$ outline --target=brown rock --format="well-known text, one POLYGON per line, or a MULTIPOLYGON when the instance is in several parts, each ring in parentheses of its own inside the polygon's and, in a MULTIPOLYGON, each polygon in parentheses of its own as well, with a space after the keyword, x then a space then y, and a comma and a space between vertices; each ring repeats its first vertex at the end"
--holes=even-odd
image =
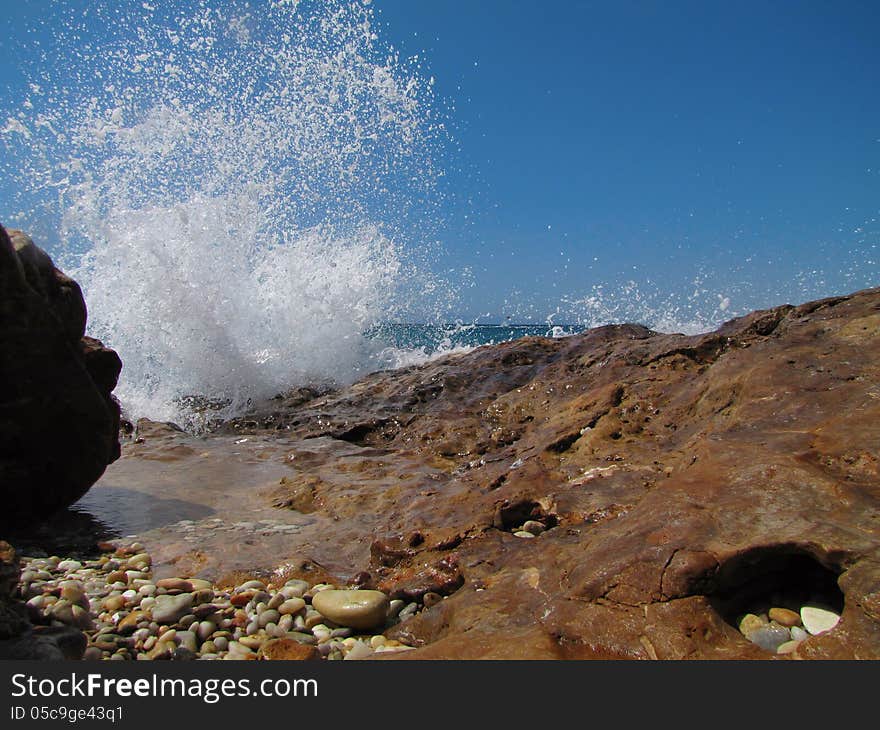
POLYGON ((782 607, 774 607, 769 610, 768 616, 771 621, 775 621, 781 625, 789 628, 795 626, 801 625, 801 618, 799 613, 782 607))
MULTIPOLYGON (((767 659, 772 656, 738 632, 737 618, 783 606, 823 605, 842 613, 839 627, 803 642, 795 656, 807 659, 880 659, 880 542, 875 517, 880 511, 880 288, 817 302, 752 313, 703 335, 660 334, 637 325, 613 325, 561 339, 528 338, 435 360, 420 366, 371 374, 349 387, 302 402, 271 401, 250 415, 224 425, 216 442, 168 434, 166 450, 188 445, 196 454, 174 458, 183 493, 191 486, 186 474, 215 460, 214 478, 228 462, 236 467, 212 507, 252 511, 254 505, 238 495, 243 459, 221 451, 231 440, 257 436, 253 461, 283 467, 289 482, 261 471, 265 511, 307 484, 309 513, 289 535, 256 530, 230 548, 227 536, 200 545, 206 575, 233 570, 273 571, 282 562, 312 584, 369 570, 380 589, 409 600, 434 592, 448 597, 385 632, 418 649, 384 658, 767 659), (536 540, 517 539, 510 533, 531 519, 549 528, 536 540)), ((131 473, 147 468, 132 456, 131 473)), ((169 544, 163 562, 172 562, 174 546, 169 544)))
POLYGON ((230 598, 231 605, 238 607, 244 606, 248 604, 258 592, 257 590, 246 590, 241 592, 233 594, 230 598))
POLYGON ((464 578, 458 566, 455 555, 450 555, 438 561, 433 565, 420 568, 415 567, 400 571, 380 583, 379 590, 385 592, 392 598, 400 598, 411 601, 420 599, 427 593, 435 593, 441 595, 449 595, 459 588, 464 582, 464 578))
POLYGON ((263 643, 258 653, 258 658, 268 660, 281 660, 294 661, 313 660, 320 659, 320 655, 316 647, 309 645, 300 643, 293 639, 287 638, 281 638, 277 639, 273 639, 263 643))
POLYGON ((135 609, 118 622, 117 629, 118 633, 126 635, 134 632, 137 628, 137 624, 147 618, 147 616, 145 612, 139 609, 135 609))

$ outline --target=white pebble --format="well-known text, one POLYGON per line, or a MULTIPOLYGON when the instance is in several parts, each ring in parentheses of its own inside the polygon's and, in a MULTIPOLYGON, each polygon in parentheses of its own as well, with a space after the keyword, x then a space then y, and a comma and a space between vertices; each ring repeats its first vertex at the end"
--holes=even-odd
POLYGON ((803 625, 807 632, 814 636, 820 634, 830 631, 837 625, 840 619, 839 615, 829 610, 811 606, 803 606, 800 613, 803 625))

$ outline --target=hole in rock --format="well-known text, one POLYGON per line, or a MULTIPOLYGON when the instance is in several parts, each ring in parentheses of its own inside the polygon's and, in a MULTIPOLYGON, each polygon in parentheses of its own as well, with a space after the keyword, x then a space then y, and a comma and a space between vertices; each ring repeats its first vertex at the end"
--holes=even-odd
POLYGON ((725 621, 736 628, 751 641, 769 651, 784 653, 795 649, 797 643, 807 639, 812 632, 821 633, 832 628, 844 608, 844 595, 838 585, 839 566, 823 564, 812 555, 794 546, 780 545, 752 549, 729 560, 720 567, 713 581, 714 587, 708 595, 711 604, 725 621), (831 620, 831 628, 824 628, 809 617, 807 621, 802 620, 805 607, 819 610, 824 617, 822 621, 831 620))
POLYGON ((515 533, 527 532, 535 536, 546 530, 556 526, 558 522, 556 515, 546 511, 539 503, 529 500, 524 500, 500 507, 495 525, 503 530, 515 533))

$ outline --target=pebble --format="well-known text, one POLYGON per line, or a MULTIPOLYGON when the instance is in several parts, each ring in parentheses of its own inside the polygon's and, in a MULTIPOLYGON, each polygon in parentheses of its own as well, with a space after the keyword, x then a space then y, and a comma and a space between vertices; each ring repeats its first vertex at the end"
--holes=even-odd
POLYGON ((348 651, 343 658, 346 660, 360 660, 365 659, 373 655, 375 651, 372 646, 364 642, 357 641, 348 651))
POLYGON ((230 604, 237 607, 246 606, 253 599, 257 591, 251 590, 234 594, 230 599, 230 604))
POLYGON ((193 594, 189 593, 183 593, 176 595, 160 595, 155 598, 155 603, 152 607, 151 612, 152 619, 158 623, 163 624, 170 624, 175 622, 190 611, 193 604, 193 594))
POLYGON ((751 632, 746 638, 753 643, 768 651, 776 652, 779 646, 787 642, 791 641, 791 635, 788 629, 784 627, 768 625, 751 632))
MULTIPOLYGON (((141 545, 134 544, 96 560, 84 561, 54 557, 46 559, 24 558, 18 589, 36 623, 49 623, 53 620, 82 628, 88 639, 85 658, 96 660, 325 658, 331 660, 367 658, 378 651, 402 651, 410 649, 380 635, 362 635, 365 630, 382 627, 400 613, 404 619, 422 608, 421 603, 388 600, 383 592, 366 590, 342 590, 329 583, 310 584, 301 580, 290 580, 277 590, 258 580, 245 581, 232 592, 217 589, 207 580, 177 577, 152 579, 150 558, 141 545), (282 652, 284 646, 296 647, 282 652)), ((428 607, 443 599, 440 594, 428 593, 420 601, 428 607)))
POLYGON ((769 625, 769 622, 766 617, 760 616, 749 613, 742 617, 738 627, 741 633, 748 638, 750 634, 769 625))
POLYGON ((404 607, 407 604, 401 599, 394 599, 390 601, 387 616, 390 619, 396 617, 404 607))
POLYGON ((103 600, 101 604, 104 610, 112 612, 117 611, 125 606, 126 600, 122 595, 118 594, 109 596, 103 600))
POLYGON ((439 594, 435 592, 428 592, 423 595, 422 600, 423 604, 427 609, 443 600, 443 597, 439 594))
POLYGON ((802 641, 806 640, 809 636, 806 630, 798 626, 793 626, 790 630, 791 635, 793 640, 798 641, 802 641))
POLYGON ((778 607, 769 609, 768 616, 771 621, 775 621, 781 625, 790 628, 799 625, 801 622, 801 618, 798 612, 789 609, 778 607))
POLYGON ((301 643, 309 644, 313 645, 317 643, 317 639, 314 635, 302 632, 292 631, 293 632, 288 632, 287 637, 295 640, 301 643))
POLYGON ((256 580, 250 580, 238 586, 235 590, 236 593, 249 590, 253 590, 266 591, 266 586, 262 581, 256 580))
POLYGON ((277 624, 277 622, 280 618, 280 613, 274 609, 266 609, 259 614, 258 622, 260 627, 266 627, 269 623, 273 623, 277 624))
POLYGON ((126 562, 126 566, 132 569, 142 571, 151 566, 151 558, 149 554, 145 553, 140 553, 130 557, 126 562))
POLYGON ((528 520, 522 525, 521 530, 528 532, 536 536, 544 532, 546 528, 541 522, 534 520, 528 520))
POLYGON ((214 588, 213 584, 209 581, 202 579, 193 578, 189 578, 188 581, 192 587, 192 591, 196 592, 204 590, 210 590, 213 592, 214 588))
POLYGON ((285 600, 276 607, 279 613, 283 615, 291 614, 296 614, 305 608, 306 604, 303 598, 294 597, 285 600))
POLYGON ((284 595, 279 592, 274 595, 268 602, 266 606, 269 609, 278 609, 280 605, 282 605, 286 599, 284 595))
POLYGON ((156 588, 163 588, 167 590, 178 590, 182 592, 192 592, 193 587, 190 581, 181 578, 173 577, 159 580, 155 582, 156 588))
POLYGON ((312 604, 316 610, 337 624, 363 630, 377 627, 385 623, 390 600, 383 592, 371 590, 343 590, 327 589, 316 593, 312 599, 312 604))
POLYGON ((251 636, 247 636, 245 637, 241 637, 237 643, 248 648, 256 650, 261 646, 265 639, 265 637, 251 636))
POLYGON ((60 597, 74 604, 81 604, 85 598, 85 590, 83 584, 78 581, 73 580, 69 581, 63 581, 60 585, 60 597))
POLYGON ((315 659, 319 658, 319 651, 312 647, 288 638, 277 638, 264 643, 260 650, 260 654, 264 659, 271 660, 301 661, 315 659))
POLYGON ((839 615, 829 610, 813 606, 803 606, 800 612, 800 616, 803 626, 808 633, 814 636, 827 632, 835 628, 840 619, 839 615))
POLYGON ((178 631, 176 637, 178 644, 188 649, 194 653, 198 651, 198 645, 196 633, 191 631, 178 631))
POLYGON ((786 654, 793 653, 799 647, 802 642, 794 640, 790 640, 779 645, 776 650, 776 654, 786 654))
POLYGON ((515 537, 530 539, 536 536, 532 533, 524 530, 520 530, 513 533, 515 537))

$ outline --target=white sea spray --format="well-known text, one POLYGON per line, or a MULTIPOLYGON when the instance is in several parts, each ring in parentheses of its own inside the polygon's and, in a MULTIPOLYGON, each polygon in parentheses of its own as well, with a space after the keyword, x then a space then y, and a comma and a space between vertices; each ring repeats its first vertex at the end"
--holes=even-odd
POLYGON ((62 3, 45 22, 55 47, 41 56, 28 98, 1 126, 8 156, 5 168, 23 172, 22 220, 54 220, 60 235, 61 264, 82 284, 89 308, 89 332, 117 350, 125 363, 116 392, 129 415, 166 419, 187 419, 182 399, 192 395, 227 404, 232 411, 296 385, 317 381, 345 382, 388 363, 379 344, 362 335, 370 326, 409 310, 415 291, 444 285, 421 266, 440 204, 435 153, 444 133, 433 103, 431 85, 417 67, 380 40, 369 3, 320 1, 248 3, 206 1, 166 4, 98 2, 81 11, 62 3), (99 46, 94 39, 96 26, 103 29, 99 46))

